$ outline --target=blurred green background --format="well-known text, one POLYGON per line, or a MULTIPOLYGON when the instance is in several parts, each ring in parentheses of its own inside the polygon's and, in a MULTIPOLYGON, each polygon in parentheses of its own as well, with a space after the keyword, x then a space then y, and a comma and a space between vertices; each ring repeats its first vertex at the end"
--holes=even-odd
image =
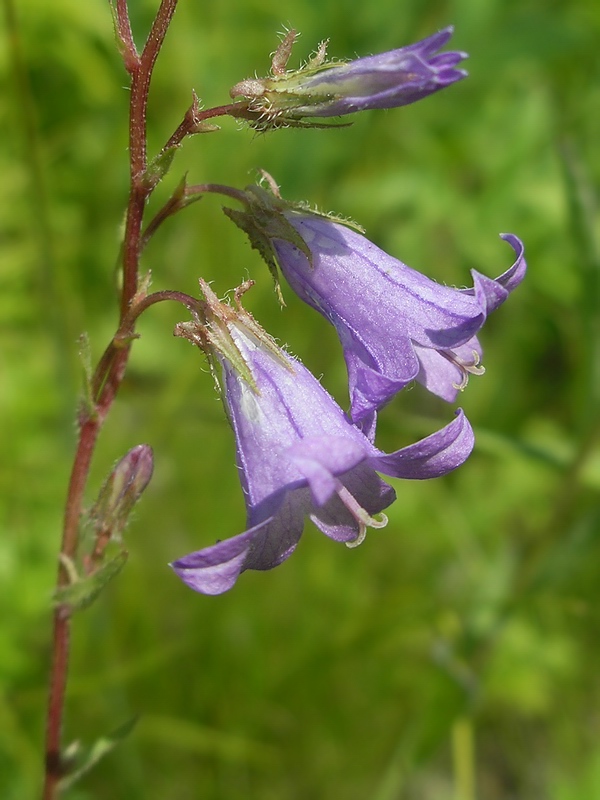
MULTIPOLYGON (((335 544, 308 526, 295 556, 272 573, 245 573, 230 594, 212 599, 194 594, 172 575, 167 561, 244 530, 244 505, 235 470, 233 440, 200 353, 170 334, 183 312, 165 303, 144 315, 127 379, 99 442, 87 501, 115 460, 138 442, 154 445, 156 473, 127 534, 130 563, 97 604, 75 618, 65 740, 91 741, 139 713, 135 732, 68 795, 73 800, 110 797, 146 800, 526 800, 590 800, 600 796, 600 499, 600 258, 597 201, 600 178, 600 7, 595 0, 376 0, 220 0, 211 4, 182 0, 156 69, 150 104, 150 150, 155 153, 180 121, 194 88, 207 107, 225 102, 230 85, 255 73, 264 75, 283 24, 301 30, 295 64, 328 36, 331 56, 350 58, 405 45, 451 23, 457 27, 452 46, 469 52, 470 78, 409 108, 363 114, 341 131, 287 130, 260 137, 226 119, 220 132, 187 141, 152 204, 156 209, 187 169, 190 182, 212 181, 244 186, 264 167, 276 177, 284 194, 357 219, 379 246, 444 284, 468 286, 470 267, 496 277, 510 264, 511 252, 497 233, 513 231, 526 241, 528 278, 483 330, 486 376, 473 378, 460 400, 476 430, 477 448, 465 466, 445 479, 421 483, 399 482, 387 529, 372 532, 355 552, 335 544)), ((50 609, 66 484, 75 443, 75 409, 81 383, 76 339, 87 330, 96 359, 114 331, 116 316, 115 264, 127 191, 127 78, 115 50, 108 4, 100 0, 4 0, 0 55, 0 528, 0 796, 5 800, 29 800, 39 793, 50 632, 50 609)), ((265 266, 221 212, 219 199, 209 196, 163 226, 144 254, 155 287, 197 293, 197 276, 209 278, 220 295, 250 275, 259 282, 246 301, 258 319, 305 361, 342 404, 346 404, 345 373, 338 340, 322 319, 286 294, 288 309, 279 310, 265 266)), ((378 444, 389 452, 450 421, 453 410, 415 385, 382 413, 378 444)), ((134 34, 141 45, 157 0, 130 0, 134 34)))

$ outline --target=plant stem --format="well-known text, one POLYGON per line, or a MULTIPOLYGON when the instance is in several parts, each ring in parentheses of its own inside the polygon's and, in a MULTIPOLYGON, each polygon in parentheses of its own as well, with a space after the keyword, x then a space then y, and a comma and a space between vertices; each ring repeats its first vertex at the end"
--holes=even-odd
MULTIPOLYGON (((137 56, 130 28, 126 0, 117 0, 116 19, 125 66, 131 75, 129 130, 130 158, 130 190, 123 248, 123 279, 120 309, 120 331, 124 323, 131 328, 131 338, 123 347, 116 347, 113 340, 107 351, 113 348, 108 359, 105 352, 96 369, 93 381, 98 390, 94 396, 95 408, 85 410, 80 417, 79 439, 74 459, 66 500, 61 555, 72 560, 77 553, 83 498, 97 438, 124 376, 137 315, 129 318, 130 307, 137 291, 141 230, 145 203, 152 189, 143 182, 147 164, 146 145, 146 115, 149 89, 153 68, 177 4, 177 0, 162 0, 141 56, 137 56)), ((60 793, 59 782, 65 771, 61 756, 61 737, 69 659, 70 623, 71 611, 62 604, 55 609, 46 739, 45 778, 42 800, 56 800, 60 793)), ((70 577, 60 562, 57 579, 57 589, 66 586, 70 577)))
POLYGON ((99 399, 109 383, 112 375, 114 362, 125 349, 129 350, 130 343, 135 336, 135 322, 140 315, 152 305, 167 300, 172 300, 186 306, 193 315, 197 315, 201 310, 202 305, 201 301, 181 292, 170 290, 163 290, 146 296, 131 305, 127 315, 99 361, 92 380, 91 391, 92 398, 100 405, 99 399))
POLYGON ((225 185, 210 183, 205 184, 185 185, 178 187, 175 192, 167 202, 156 214, 151 220, 144 231, 141 240, 141 249, 143 250, 159 227, 171 216, 189 205, 195 200, 201 199, 204 194, 211 193, 217 193, 228 196, 244 204, 246 200, 246 192, 225 185))
POLYGON ((181 123, 163 147, 161 153, 173 148, 178 147, 186 136, 201 132, 201 126, 204 121, 209 119, 227 115, 234 118, 252 120, 256 119, 256 114, 248 110, 248 101, 238 101, 204 110, 200 110, 198 99, 194 92, 193 103, 187 111, 181 123))
POLYGON ((204 184, 195 184, 186 187, 186 197, 188 198, 194 195, 210 193, 215 193, 230 197, 237 200, 243 204, 247 202, 246 192, 226 185, 211 183, 206 183, 204 184))
MULTIPOLYGON (((52 800, 57 796, 58 784, 63 772, 60 750, 63 709, 68 670, 70 633, 70 613, 68 608, 60 606, 54 611, 53 660, 51 669, 46 748, 46 777, 43 796, 44 800, 52 800)), ((79 520, 82 500, 90 464, 100 426, 97 421, 89 420, 81 429, 68 490, 61 554, 70 558, 74 556, 77 548, 79 520)), ((57 583, 57 588, 68 584, 68 573, 60 562, 57 583)))
POLYGON ((455 800, 475 800, 475 772, 473 730, 472 720, 466 716, 461 716, 454 722, 451 732, 454 770, 455 792, 455 800))
POLYGON ((149 87, 154 65, 176 7, 177 0, 162 0, 141 56, 138 68, 132 72, 130 104, 130 192, 123 251, 123 286, 121 300, 120 319, 123 320, 137 289, 140 237, 144 207, 151 190, 143 179, 147 165, 146 142, 146 117, 149 87))

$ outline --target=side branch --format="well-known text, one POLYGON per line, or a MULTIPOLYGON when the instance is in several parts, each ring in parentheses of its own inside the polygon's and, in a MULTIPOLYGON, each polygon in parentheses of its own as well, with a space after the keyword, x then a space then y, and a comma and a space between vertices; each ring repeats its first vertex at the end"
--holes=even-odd
POLYGON ((113 13, 118 41, 126 70, 131 74, 139 67, 139 57, 135 45, 130 24, 128 8, 126 0, 116 0, 116 7, 113 7, 113 13))

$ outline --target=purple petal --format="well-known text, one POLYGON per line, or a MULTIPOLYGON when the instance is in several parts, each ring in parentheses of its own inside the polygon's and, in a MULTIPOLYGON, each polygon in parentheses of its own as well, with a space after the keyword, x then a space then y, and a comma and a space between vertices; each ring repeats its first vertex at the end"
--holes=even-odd
POLYGON ((302 87, 302 94, 313 98, 311 103, 301 104, 292 109, 293 116, 339 116, 362 110, 398 107, 412 103, 465 77, 467 73, 454 67, 467 56, 462 52, 436 53, 451 37, 453 29, 449 27, 415 44, 371 56, 364 57, 318 73, 307 79, 302 87), (319 102, 319 96, 330 95, 329 99, 319 102))
POLYGON ((267 522, 243 533, 214 545, 189 554, 175 561, 170 564, 178 576, 192 589, 203 594, 214 595, 220 594, 231 588, 234 584, 242 570, 257 531, 267 522))
POLYGON ((320 506, 330 498, 338 483, 334 476, 347 472, 358 464, 371 454, 371 449, 367 443, 353 438, 323 435, 317 438, 303 439, 294 444, 286 453, 305 476, 309 483, 315 503, 320 506))
POLYGON ((513 234, 501 234, 501 238, 508 242, 516 253, 516 259, 509 269, 495 279, 491 279, 474 270, 471 271, 474 279, 474 289, 463 290, 463 293, 475 296, 480 306, 485 310, 487 315, 498 308, 506 299, 510 293, 520 284, 525 275, 527 267, 524 255, 524 246, 521 240, 513 234))
MULTIPOLYGON (((395 490, 379 477, 371 464, 363 463, 339 478, 340 483, 352 496, 358 505, 370 515, 376 515, 393 503, 396 497, 395 490)), ((338 542, 347 542, 356 540, 359 530, 359 525, 356 519, 337 495, 333 495, 324 506, 314 509, 310 516, 311 520, 324 534, 338 542)))
POLYGON ((443 475, 461 465, 471 453, 474 445, 474 436, 471 426, 461 409, 459 409, 455 420, 442 429, 414 444, 388 455, 384 454, 369 461, 377 470, 391 477, 414 479, 427 479, 443 475))
POLYGON ((443 47, 451 38, 454 32, 454 26, 451 25, 413 44, 406 46, 403 50, 419 51, 424 56, 430 56, 443 47))
MULTIPOLYGON (((274 568, 287 559, 294 551, 301 537, 304 525, 304 519, 309 513, 312 506, 310 492, 307 487, 295 488, 290 488, 282 492, 283 498, 276 514, 264 524, 257 527, 247 559, 244 565, 244 569, 267 570, 274 568)), ((255 521, 258 509, 249 509, 249 524, 255 521)))
POLYGON ((211 595, 221 594, 232 587, 241 573, 247 569, 268 570, 278 566, 293 553, 302 534, 304 519, 311 507, 309 491, 305 488, 282 493, 279 499, 279 507, 275 515, 253 526, 243 533, 182 557, 170 565, 181 579, 191 588, 200 593, 211 595))
POLYGON ((420 363, 420 370, 416 378, 427 390, 449 402, 454 402, 461 386, 464 382, 464 373, 459 367, 457 361, 468 365, 474 363, 476 359, 474 353, 479 361, 483 351, 476 336, 468 342, 454 348, 445 356, 443 351, 425 348, 415 344, 414 347, 420 363))
POLYGON ((495 280, 473 271, 474 288, 460 290, 437 283, 384 252, 363 236, 334 222, 298 211, 286 211, 285 217, 303 238, 313 255, 311 266, 303 253, 287 241, 274 239, 273 244, 282 273, 298 296, 318 311, 335 327, 343 347, 348 372, 352 419, 357 422, 383 406, 412 381, 417 380, 442 398, 452 401, 473 363, 472 352, 482 353, 473 343, 487 316, 500 305, 523 279, 526 269, 523 245, 513 234, 502 234, 517 255, 512 266, 495 280), (461 370, 461 360, 467 369, 461 370))

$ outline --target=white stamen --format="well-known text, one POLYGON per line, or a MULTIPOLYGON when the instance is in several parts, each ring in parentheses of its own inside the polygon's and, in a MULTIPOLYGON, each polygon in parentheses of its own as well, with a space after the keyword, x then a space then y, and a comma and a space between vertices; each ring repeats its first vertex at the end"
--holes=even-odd
POLYGON ((480 365, 480 356, 474 349, 471 354, 473 359, 471 363, 466 362, 459 358, 456 354, 451 351, 446 351, 440 350, 439 353, 458 368, 462 376, 460 384, 453 383, 452 386, 457 390, 462 391, 466 388, 469 379, 469 375, 483 375, 486 369, 480 365))
POLYGON ((371 527, 376 529, 385 527, 389 521, 385 514, 380 513, 377 518, 370 516, 367 511, 360 506, 354 497, 347 488, 340 484, 336 491, 341 501, 355 519, 358 524, 358 532, 356 538, 345 543, 348 548, 353 548, 357 547, 365 540, 367 527, 371 527))

